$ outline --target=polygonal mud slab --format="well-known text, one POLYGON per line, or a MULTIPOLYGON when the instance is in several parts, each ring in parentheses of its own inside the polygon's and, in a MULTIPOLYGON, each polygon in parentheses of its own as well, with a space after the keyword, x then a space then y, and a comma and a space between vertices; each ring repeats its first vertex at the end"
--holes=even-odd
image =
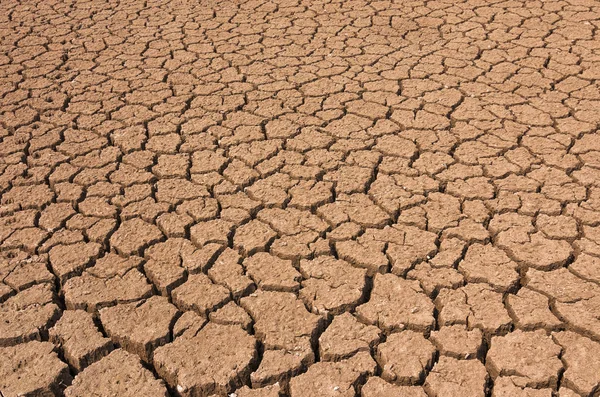
POLYGON ((144 362, 151 362, 153 352, 157 347, 169 342, 171 337, 170 330, 178 312, 175 306, 169 303, 165 297, 154 296, 143 301, 127 304, 121 304, 99 310, 99 318, 107 335, 122 348, 131 353, 137 354, 144 362))
POLYGON ((223 394, 232 392, 235 388, 239 387, 248 380, 251 368, 257 360, 256 340, 239 327, 213 324, 208 324, 194 336, 189 338, 178 338, 173 342, 154 350, 154 365, 159 376, 183 396, 209 395, 213 393, 223 394))
POLYGON ((357 307, 356 312, 357 317, 370 324, 374 324, 387 331, 410 329, 420 331, 430 330, 434 325, 433 305, 429 298, 424 294, 417 281, 409 281, 390 274, 384 274, 374 277, 373 289, 369 301, 357 307))
POLYGON ((96 395, 109 397, 117 395, 130 396, 141 395, 163 397, 168 396, 167 390, 162 380, 157 380, 151 372, 143 367, 138 357, 121 349, 117 349, 99 361, 89 366, 75 377, 72 384, 65 391, 65 397, 82 397, 88 395, 92 389, 96 395))
POLYGON ((48 328, 57 320, 60 315, 60 309, 54 302, 55 297, 51 284, 46 283, 35 285, 11 297, 0 305, 0 346, 10 346, 34 340, 41 340, 43 335, 47 332, 48 328))
POLYGON ((71 382, 71 378, 67 364, 61 361, 54 350, 55 346, 47 342, 34 341, 9 347, 0 347, 0 384, 0 389, 5 396, 37 395, 56 395, 61 393, 65 386, 71 382))
POLYGON ((496 336, 492 338, 491 345, 486 357, 486 366, 490 374, 494 379, 504 376, 509 376, 515 385, 523 387, 539 388, 544 387, 556 388, 559 373, 564 366, 558 357, 561 352, 561 347, 553 342, 552 337, 547 335, 541 330, 530 332, 525 332, 518 330, 504 336, 496 336))
POLYGON ((104 337, 97 329, 90 314, 82 310, 65 310, 59 321, 50 329, 49 334, 50 340, 61 348, 65 359, 73 367, 79 372, 89 365, 97 361, 108 354, 113 349, 113 345, 110 339, 104 337))

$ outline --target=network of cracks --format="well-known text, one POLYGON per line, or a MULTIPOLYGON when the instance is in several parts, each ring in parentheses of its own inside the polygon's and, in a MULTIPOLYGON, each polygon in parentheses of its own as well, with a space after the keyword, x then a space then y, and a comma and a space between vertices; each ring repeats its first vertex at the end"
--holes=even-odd
POLYGON ((3 397, 30 396, 447 397, 597 397, 600 393, 600 2, 592 0, 370 0, 147 0, 2 0, 0 4, 0 391, 3 397))

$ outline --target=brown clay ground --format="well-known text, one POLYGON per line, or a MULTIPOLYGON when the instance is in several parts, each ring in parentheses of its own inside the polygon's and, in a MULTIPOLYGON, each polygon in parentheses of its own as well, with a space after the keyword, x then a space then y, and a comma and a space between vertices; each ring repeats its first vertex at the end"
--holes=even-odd
POLYGON ((543 397, 599 396, 600 390, 600 2, 592 0, 540 1, 445 0, 417 1, 260 0, 252 1, 137 1, 1 0, 0 11, 0 390, 3 397, 44 395, 302 397, 338 396, 543 397))

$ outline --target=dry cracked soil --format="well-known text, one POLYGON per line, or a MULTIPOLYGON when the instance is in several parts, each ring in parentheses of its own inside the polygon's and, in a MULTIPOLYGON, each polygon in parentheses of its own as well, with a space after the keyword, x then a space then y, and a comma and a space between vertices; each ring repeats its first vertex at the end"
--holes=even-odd
POLYGON ((146 0, 1 0, 0 5, 0 394, 4 397, 28 396, 335 397, 596 397, 600 395, 600 4, 597 0, 146 0))

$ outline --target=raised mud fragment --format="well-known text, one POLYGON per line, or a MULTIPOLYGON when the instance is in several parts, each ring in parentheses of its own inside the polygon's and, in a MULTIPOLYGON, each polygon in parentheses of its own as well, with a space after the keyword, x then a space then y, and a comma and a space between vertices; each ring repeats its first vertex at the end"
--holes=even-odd
POLYGON ((581 279, 563 267, 562 269, 546 272, 532 270, 528 271, 525 279, 528 287, 553 299, 553 309, 560 319, 567 323, 570 327, 584 335, 591 337, 597 340, 600 339, 600 296, 600 287, 595 283, 581 279))
POLYGON ((206 274, 194 274, 189 276, 186 282, 172 291, 172 296, 173 302, 179 310, 183 311, 194 310, 200 315, 204 317, 208 316, 209 312, 213 311, 221 307, 231 300, 231 296, 228 289, 220 285, 214 284, 206 274))
POLYGON ((434 296, 443 288, 458 288, 464 284, 464 279, 463 275, 453 268, 445 267, 432 267, 428 261, 417 265, 407 273, 406 278, 412 280, 418 280, 420 283, 424 291, 430 296, 434 296))
POLYGON ((123 222, 115 233, 111 236, 110 241, 111 246, 121 255, 128 255, 141 254, 143 250, 151 244, 158 242, 163 236, 162 232, 155 226, 139 218, 135 218, 123 222))
POLYGON ((277 233, 266 224, 256 220, 253 220, 236 229, 233 239, 234 248, 235 247, 241 250, 242 254, 247 255, 251 255, 256 252, 265 251, 270 243, 277 237, 277 233))
POLYGON ((49 258, 52 270, 62 284, 68 279, 74 276, 80 275, 87 266, 100 255, 101 248, 100 244, 94 243, 85 243, 81 242, 73 245, 59 245, 52 248, 49 252, 49 258))
POLYGON ((459 324, 466 325, 468 329, 480 328, 487 335, 492 335, 498 333, 502 334, 507 332, 511 323, 511 319, 502 301, 502 295, 484 284, 469 284, 456 290, 445 289, 441 290, 435 300, 435 304, 438 311, 438 324, 441 326, 447 326, 459 324))
POLYGON ((289 381, 292 377, 301 373, 314 361, 314 356, 312 352, 306 349, 288 350, 276 349, 278 350, 265 350, 259 366, 251 375, 251 382, 253 387, 261 387, 278 383, 282 385, 288 385, 289 381))
POLYGON ((570 331, 566 331, 552 334, 553 340, 563 348, 561 358, 566 369, 563 375, 561 385, 561 397, 562 395, 562 387, 566 387, 575 391, 580 395, 591 395, 598 390, 600 384, 600 380, 598 376, 600 372, 600 343, 570 331))
POLYGON ((227 245, 229 239, 232 234, 234 223, 220 219, 216 219, 209 221, 198 223, 190 228, 190 234, 191 240, 197 247, 202 247, 210 243, 213 243, 223 245, 227 245))
POLYGON ((595 282, 600 284, 600 258, 582 253, 577 258, 569 267, 569 270, 578 276, 586 280, 595 282))
POLYGON ((329 227, 325 221, 307 211, 303 211, 291 208, 286 209, 272 208, 268 208, 260 211, 257 215, 257 219, 268 224, 271 228, 277 232, 280 237, 273 242, 270 249, 271 253, 284 259, 297 260, 310 257, 315 251, 314 243, 327 231, 329 227))
POLYGON ((200 248, 193 245, 189 240, 181 238, 170 238, 165 241, 156 244, 146 250, 145 255, 148 260, 143 267, 146 275, 162 295, 167 295, 173 289, 185 281, 185 276, 190 273, 198 273, 207 269, 212 263, 222 248, 217 244, 208 244, 200 248))
POLYGON ((494 379, 505 376, 510 378, 515 385, 522 387, 541 388, 545 387, 556 388, 559 373, 564 366, 558 356, 561 351, 561 347, 553 342, 552 338, 543 331, 524 332, 519 329, 505 336, 494 336, 491 341, 491 345, 486 358, 486 368, 494 379))
POLYGON ((193 311, 185 311, 176 321, 174 325, 173 323, 172 334, 174 339, 180 337, 192 337, 209 321, 205 318, 193 311))
POLYGON ((305 279, 302 283, 302 288, 298 295, 313 312, 321 314, 338 314, 348 311, 360 303, 364 296, 366 285, 366 270, 354 267, 347 262, 327 256, 322 256, 312 260, 301 260, 300 265, 300 271, 305 279))
POLYGON ((55 298, 52 286, 53 285, 46 283, 33 286, 12 296, 0 305, 0 346, 10 346, 34 340, 41 340, 43 335, 45 335, 48 329, 60 317, 60 309, 55 303, 55 298))
POLYGON ((399 225, 387 226, 382 229, 370 229, 366 231, 364 235, 359 238, 359 242, 365 243, 370 240, 382 243, 387 245, 385 252, 391 263, 391 272, 400 276, 404 276, 415 264, 428 260, 436 253, 437 249, 436 243, 437 239, 437 235, 433 233, 422 230, 416 227, 397 224, 399 225))
POLYGON ((471 219, 463 219, 459 221, 458 226, 446 229, 442 234, 442 238, 457 238, 468 243, 486 243, 490 237, 490 233, 484 226, 482 222, 478 222, 471 219))
POLYGON ((137 354, 144 362, 151 362, 153 352, 157 347, 170 342, 170 330, 178 310, 163 297, 154 296, 143 301, 127 304, 121 304, 108 308, 100 309, 99 317, 105 331, 110 338, 122 348, 131 353, 137 354))
POLYGON ((339 258, 351 263, 355 266, 367 269, 367 275, 372 276, 378 273, 386 273, 390 265, 388 259, 383 253, 384 245, 376 242, 367 242, 363 243, 353 240, 349 240, 345 241, 339 241, 335 243, 335 248, 339 258))
POLYGON ((312 357, 311 343, 315 341, 316 335, 323 325, 323 318, 307 311, 303 303, 292 293, 263 291, 259 291, 241 299, 240 304, 250 315, 255 322, 254 326, 255 336, 264 343, 265 349, 283 349, 291 351, 308 351, 312 357))
POLYGON ((281 388, 279 384, 275 384, 261 388, 254 388, 252 389, 247 386, 245 386, 235 391, 236 397, 279 397, 281 388))
POLYGON ((311 366, 306 373, 293 378, 290 382, 289 393, 291 397, 303 396, 301 397, 341 396, 348 397, 355 396, 358 383, 368 375, 372 375, 375 372, 376 364, 368 353, 364 352, 356 355, 349 359, 337 362, 320 362, 311 366))
MULTIPOLYGON (((492 392, 492 397, 552 397, 552 389, 548 388, 537 389, 517 386, 510 377, 502 377, 495 380, 492 392)), ((558 394, 562 397, 564 397, 562 391, 558 394)))
POLYGON ((20 291, 28 288, 36 284, 47 283, 53 283, 56 277, 47 269, 48 255, 30 255, 23 251, 18 250, 16 251, 10 251, 0 252, 0 276, 5 293, 9 295, 13 291, 20 291))
POLYGON ((61 348, 65 359, 75 370, 80 371, 110 353, 113 348, 113 345, 110 339, 104 337, 99 331, 93 321, 91 314, 81 310, 65 310, 60 319, 49 332, 50 341, 61 348))
POLYGON ((243 260, 243 264, 249 277, 253 279, 262 290, 271 291, 293 292, 299 290, 302 276, 294 267, 291 260, 284 260, 267 253, 258 253, 243 260))
POLYGON ((185 237, 187 229, 191 226, 193 222, 193 218, 188 215, 184 214, 168 213, 163 213, 157 217, 156 221, 157 225, 163 234, 168 237, 185 237))
POLYGON ((514 233, 502 232, 497 239, 497 245, 504 249, 523 265, 542 270, 550 270, 558 268, 565 264, 571 256, 573 251, 571 246, 568 242, 561 240, 552 240, 545 237, 541 232, 530 234, 523 231, 518 231, 514 233))
POLYGON ((438 252, 432 259, 428 261, 431 266, 435 268, 443 268, 441 267, 449 268, 453 267, 461 260, 467 244, 461 240, 454 238, 442 239, 438 252))
POLYGON ((590 282, 578 277, 565 268, 548 272, 540 271, 530 268, 524 278, 527 287, 531 289, 563 303, 567 304, 592 299, 600 293, 600 286, 594 283, 590 282))
POLYGON ((387 332, 407 329, 424 332, 432 329, 434 324, 433 310, 434 306, 430 299, 424 294, 417 281, 411 281, 403 279, 391 274, 375 275, 371 296, 369 301, 357 307, 356 312, 357 317, 366 323, 375 325, 387 332))
POLYGON ((478 358, 482 352, 483 344, 483 336, 481 330, 477 329, 468 330, 462 325, 455 325, 442 327, 437 331, 431 332, 429 340, 433 342, 440 354, 459 359, 465 359, 478 358))
POLYGON ((380 377, 372 376, 368 380, 361 388, 361 397, 385 397, 389 396, 406 397, 425 397, 427 396, 421 386, 399 386, 389 383, 381 378, 380 377))
POLYGON ((206 187, 189 181, 190 180, 175 178, 177 179, 161 179, 156 184, 156 198, 158 202, 165 202, 171 204, 177 204, 183 201, 196 199, 201 197, 205 197, 209 196, 206 187))
POLYGON ((143 367, 138 357, 121 349, 117 349, 97 362, 89 366, 75 377, 72 384, 65 391, 65 397, 82 397, 88 395, 92 389, 98 396, 130 395, 163 396, 168 396, 167 390, 163 381, 156 379, 152 373, 143 367))
POLYGON ((189 338, 177 338, 174 342, 158 348, 154 354, 154 365, 159 376, 183 396, 205 396, 215 393, 222 395, 228 393, 241 386, 248 380, 252 366, 257 359, 256 340, 239 327, 214 324, 209 323, 194 336, 189 338))
POLYGON ((67 364, 61 361, 54 350, 52 343, 33 341, 10 347, 0 347, 0 383, 0 389, 3 395, 7 396, 49 395, 60 395, 65 386, 71 382, 71 376, 67 364))
POLYGON ((424 338, 422 334, 411 331, 404 331, 399 333, 395 333, 387 337, 386 341, 378 346, 376 356, 377 363, 381 369, 381 377, 390 382, 401 385, 413 385, 421 383, 432 366, 436 355, 436 350, 434 346, 431 342, 424 338))
POLYGON ((487 375, 484 365, 477 360, 458 360, 450 357, 442 356, 427 376, 424 387, 429 395, 441 397, 463 396, 476 397, 482 397, 486 395, 487 375))
POLYGON ((145 277, 138 269, 141 264, 141 258, 133 257, 123 258, 113 253, 109 253, 96 261, 96 265, 85 270, 81 276, 69 279, 63 287, 64 299, 68 310, 82 309, 94 314, 102 307, 112 306, 118 303, 128 303, 152 296, 152 288, 145 277))
POLYGON ((351 313, 345 313, 335 317, 331 323, 319 338, 319 354, 322 361, 338 361, 350 357, 355 354, 363 351, 370 352, 376 345, 379 341, 381 332, 377 327, 363 324, 359 322, 351 313))
POLYGON ((516 327, 523 330, 533 330, 539 328, 543 328, 549 330, 554 330, 560 327, 562 323, 551 311, 548 297, 527 288, 523 288, 515 295, 509 294, 506 299, 506 306, 510 314, 514 321, 516 327))
POLYGON ((390 217, 374 203, 367 195, 361 194, 341 194, 336 197, 335 203, 326 204, 318 208, 317 213, 325 219, 330 224, 335 226, 348 221, 354 222, 366 228, 371 227, 382 227, 390 221, 390 217))
POLYGON ((226 248, 218 257, 208 272, 209 277, 216 283, 225 286, 231 293, 234 299, 244 296, 254 291, 256 287, 251 278, 244 274, 244 269, 241 264, 242 258, 236 250, 226 248))
POLYGON ((464 258, 458 265, 458 270, 463 274, 468 282, 475 283, 487 283, 496 290, 500 292, 504 292, 512 290, 517 286, 519 280, 518 265, 513 261, 501 250, 490 245, 473 244, 469 247, 464 258))
POLYGON ((213 322, 218 324, 231 325, 238 325, 244 329, 248 330, 252 324, 252 320, 248 313, 234 302, 229 302, 224 306, 209 314, 209 319, 213 322))

